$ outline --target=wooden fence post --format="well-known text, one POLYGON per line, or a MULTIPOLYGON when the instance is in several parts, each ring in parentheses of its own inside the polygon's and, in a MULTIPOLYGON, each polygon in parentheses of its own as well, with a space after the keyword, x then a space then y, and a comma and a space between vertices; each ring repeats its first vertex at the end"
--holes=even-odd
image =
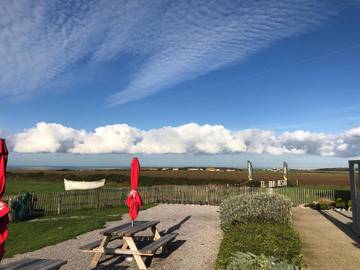
POLYGON ((58 206, 57 213, 58 215, 61 214, 62 208, 62 196, 63 195, 59 194, 58 206))
POLYGON ((96 189, 96 196, 97 198, 96 209, 99 209, 100 207, 100 194, 98 193, 100 193, 99 189, 96 189))

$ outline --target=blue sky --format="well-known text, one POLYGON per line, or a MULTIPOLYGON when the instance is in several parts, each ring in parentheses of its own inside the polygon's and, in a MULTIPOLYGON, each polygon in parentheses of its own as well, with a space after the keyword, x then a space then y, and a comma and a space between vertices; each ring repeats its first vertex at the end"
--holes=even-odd
POLYGON ((0 74, 0 135, 7 138, 12 150, 11 165, 81 165, 124 166, 131 155, 140 155, 146 165, 190 165, 245 166, 245 159, 250 158, 260 166, 275 166, 285 159, 290 160, 295 167, 345 166, 347 159, 360 156, 360 105, 357 101, 360 83, 359 69, 360 57, 360 1, 256 1, 175 1, 113 1, 93 2, 67 1, 0 3, 0 74))

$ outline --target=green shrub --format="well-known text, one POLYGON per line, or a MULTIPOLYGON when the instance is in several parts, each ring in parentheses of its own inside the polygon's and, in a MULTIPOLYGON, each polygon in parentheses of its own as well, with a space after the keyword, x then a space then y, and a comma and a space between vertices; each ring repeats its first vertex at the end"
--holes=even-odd
POLYGON ((27 192, 17 198, 13 201, 12 202, 10 207, 11 209, 11 213, 13 221, 21 221, 29 219, 33 214, 33 205, 32 200, 33 202, 33 196, 31 193, 27 192))
POLYGON ((293 264, 299 267, 303 267, 301 251, 301 245, 298 233, 288 226, 283 224, 241 224, 225 232, 221 245, 217 261, 217 269, 226 269, 227 265, 230 263, 233 252, 250 252, 259 256, 263 254, 266 256, 272 256, 288 263, 293 264))
POLYGON ((352 208, 352 201, 350 199, 348 202, 348 207, 351 208, 352 208))
POLYGON ((241 252, 235 252, 231 258, 230 262, 224 270, 295 270, 300 269, 295 266, 279 260, 273 257, 267 257, 264 255, 257 256, 249 252, 245 253, 241 252))
POLYGON ((221 203, 220 207, 221 227, 225 232, 238 224, 255 223, 272 223, 291 224, 291 201, 283 196, 278 194, 271 194, 264 193, 260 194, 237 195, 227 198, 221 203))
POLYGON ((335 207, 338 208, 345 208, 345 203, 342 198, 337 198, 335 202, 335 207))

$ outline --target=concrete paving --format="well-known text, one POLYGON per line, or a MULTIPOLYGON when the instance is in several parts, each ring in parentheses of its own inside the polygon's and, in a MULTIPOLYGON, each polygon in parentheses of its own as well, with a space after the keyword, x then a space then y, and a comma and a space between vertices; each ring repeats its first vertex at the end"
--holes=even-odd
POLYGON ((354 234, 351 228, 351 216, 348 212, 340 213, 333 210, 322 211, 318 211, 307 208, 298 207, 293 209, 294 228, 299 232, 303 247, 304 259, 308 270, 351 270, 359 268, 360 258, 360 238, 354 234))

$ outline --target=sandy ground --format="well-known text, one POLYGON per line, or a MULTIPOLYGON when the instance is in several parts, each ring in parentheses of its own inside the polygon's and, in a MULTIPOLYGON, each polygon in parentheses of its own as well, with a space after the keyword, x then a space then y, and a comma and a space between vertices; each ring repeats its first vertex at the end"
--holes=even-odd
POLYGON ((349 270, 358 269, 360 260, 360 239, 350 230, 351 219, 344 214, 339 214, 333 210, 329 210, 321 212, 306 208, 294 208, 293 213, 295 229, 299 232, 303 247, 303 251, 305 262, 309 270, 327 270, 331 269, 336 270, 349 270))
MULTIPOLYGON (((150 263, 150 269, 169 270, 175 269, 192 270, 207 270, 212 269, 216 259, 222 237, 222 232, 220 228, 219 211, 218 207, 214 206, 184 205, 161 204, 157 206, 140 212, 139 220, 160 220, 158 227, 159 230, 167 230, 178 233, 177 238, 169 245, 164 253, 155 257, 150 263)), ((38 258, 59 259, 68 260, 67 265, 63 266, 60 270, 81 270, 89 269, 88 266, 91 260, 91 255, 79 251, 79 247, 90 242, 100 239, 99 229, 79 236, 75 239, 73 239, 29 253, 17 255, 14 258, 6 259, 1 263, 7 263, 24 258, 38 258)), ((137 269, 134 262, 127 262, 118 257, 103 262, 97 269, 137 269)), ((128 215, 124 215, 121 221, 107 223, 106 228, 113 227, 128 222, 128 215)))

